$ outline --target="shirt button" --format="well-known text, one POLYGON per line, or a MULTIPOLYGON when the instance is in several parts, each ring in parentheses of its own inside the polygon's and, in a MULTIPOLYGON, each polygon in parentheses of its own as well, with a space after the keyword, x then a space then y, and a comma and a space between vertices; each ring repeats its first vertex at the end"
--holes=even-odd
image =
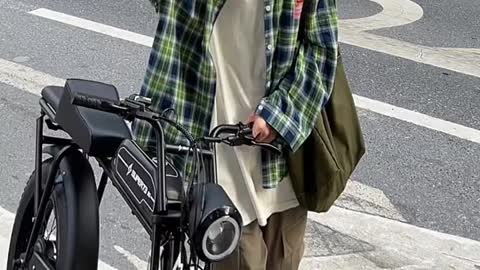
POLYGON ((266 12, 270 12, 272 8, 270 7, 272 6, 268 5, 265 7, 266 12))
POLYGON ((267 50, 271 51, 273 47, 271 44, 268 44, 267 46, 267 50))

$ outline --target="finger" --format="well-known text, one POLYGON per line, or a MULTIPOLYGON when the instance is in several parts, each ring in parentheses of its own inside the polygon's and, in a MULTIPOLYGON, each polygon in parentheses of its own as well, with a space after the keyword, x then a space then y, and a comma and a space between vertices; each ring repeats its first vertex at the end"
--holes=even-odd
POLYGON ((253 122, 252 124, 251 122, 252 126, 252 134, 254 138, 257 138, 261 132, 261 126, 259 124, 258 118, 256 118, 253 122))
POLYGON ((274 132, 270 132, 272 133, 266 138, 265 138, 264 142, 267 143, 272 143, 276 138, 276 134, 274 132))
POLYGON ((252 135, 254 139, 255 137, 255 139, 260 135, 261 131, 258 125, 258 123, 257 125, 254 121, 252 129, 252 135))
POLYGON ((259 139, 258 142, 265 143, 272 143, 276 138, 276 134, 272 132, 270 132, 270 134, 264 138, 263 137, 260 141, 259 139))
POLYGON ((255 121, 257 116, 256 115, 252 113, 252 114, 249 115, 247 119, 247 124, 249 124, 255 121))
POLYGON ((271 134, 270 130, 265 126, 264 126, 260 128, 260 131, 257 137, 255 137, 255 140, 258 142, 264 142, 271 134))

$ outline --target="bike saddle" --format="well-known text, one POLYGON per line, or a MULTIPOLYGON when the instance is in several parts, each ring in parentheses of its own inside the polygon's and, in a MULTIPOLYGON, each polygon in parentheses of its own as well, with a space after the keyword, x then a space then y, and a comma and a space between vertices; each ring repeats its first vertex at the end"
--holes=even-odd
POLYGON ((114 101, 118 101, 119 97, 117 89, 113 86, 99 82, 75 79, 68 79, 64 87, 52 86, 45 87, 42 91, 42 96, 52 108, 55 112, 55 117, 54 121, 60 125, 72 138, 75 143, 91 156, 112 156, 124 139, 131 139, 130 131, 121 117, 117 115, 79 106, 73 105, 72 100, 75 94, 89 95, 114 101))

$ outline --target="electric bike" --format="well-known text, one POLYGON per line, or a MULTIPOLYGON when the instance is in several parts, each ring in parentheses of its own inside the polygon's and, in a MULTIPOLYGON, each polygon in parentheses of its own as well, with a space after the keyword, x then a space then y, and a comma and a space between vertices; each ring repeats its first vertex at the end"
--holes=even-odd
POLYGON ((282 151, 277 145, 256 143, 249 127, 240 123, 216 126, 206 137, 195 138, 182 126, 178 124, 164 113, 150 110, 151 100, 136 94, 121 100, 115 86, 99 82, 77 79, 68 79, 63 87, 51 86, 43 88, 40 100, 40 114, 36 122, 35 170, 28 181, 18 205, 8 255, 7 270, 88 270, 97 270, 99 251, 99 206, 109 179, 118 191, 150 237, 151 243, 151 255, 149 261, 149 270, 168 269, 209 269, 212 262, 220 261, 228 256, 237 248, 241 233, 242 223, 240 214, 221 186, 217 185, 215 144, 224 143, 232 146, 247 145, 263 147, 278 152, 282 151), (137 144, 127 123, 136 120, 146 121, 152 126, 156 142, 156 153, 149 154, 137 144), (166 144, 164 132, 165 125, 172 125, 185 137, 188 144, 166 144), (96 160, 103 171, 97 185, 92 167, 89 160, 96 160), (186 164, 181 171, 171 157, 181 156, 186 164), (67 134, 69 138, 47 135, 44 129, 67 134))

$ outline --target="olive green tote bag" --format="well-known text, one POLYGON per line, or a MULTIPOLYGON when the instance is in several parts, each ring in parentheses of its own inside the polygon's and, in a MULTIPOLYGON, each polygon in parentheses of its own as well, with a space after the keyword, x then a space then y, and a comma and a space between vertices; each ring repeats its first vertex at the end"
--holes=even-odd
POLYGON ((299 203, 310 211, 319 212, 327 212, 344 190, 347 182, 365 152, 365 145, 353 98, 344 69, 341 56, 339 55, 333 91, 327 105, 322 111, 315 124, 311 134, 300 149, 294 153, 290 153, 288 157, 288 163, 291 181, 299 203))

